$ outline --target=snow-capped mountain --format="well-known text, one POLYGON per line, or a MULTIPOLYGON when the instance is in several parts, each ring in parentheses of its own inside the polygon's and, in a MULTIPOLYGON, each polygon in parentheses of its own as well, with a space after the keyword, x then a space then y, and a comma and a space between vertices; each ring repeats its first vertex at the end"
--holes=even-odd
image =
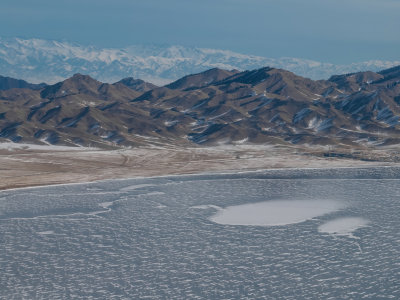
POLYGON ((337 65, 304 59, 294 58, 282 58, 276 59, 258 56, 241 54, 225 50, 186 47, 178 46, 145 46, 141 45, 131 46, 122 49, 98 48, 91 46, 85 46, 74 43, 37 39, 0 38, 0 61, 1 75, 24 79, 34 83, 46 82, 53 83, 60 81, 77 73, 87 74, 104 82, 114 82, 126 77, 139 78, 160 85, 168 83, 189 74, 197 73, 215 67, 227 70, 237 69, 242 70, 254 69, 266 66, 285 69, 302 76, 314 79, 326 79, 333 75, 367 70, 376 71, 391 67, 396 65, 400 65, 400 61, 370 61, 345 65, 337 65))

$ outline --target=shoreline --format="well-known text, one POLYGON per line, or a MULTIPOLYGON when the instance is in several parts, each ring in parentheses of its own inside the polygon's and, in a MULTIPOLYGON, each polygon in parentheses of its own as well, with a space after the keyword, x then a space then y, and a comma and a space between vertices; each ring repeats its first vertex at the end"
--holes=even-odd
POLYGON ((182 148, 176 147, 154 148, 143 148, 112 150, 94 150, 50 151, 40 151, 29 149, 15 149, 11 151, 0 151, 0 191, 68 184, 75 184, 88 183, 105 180, 123 180, 167 176, 188 176, 192 175, 255 172, 262 170, 297 169, 316 168, 324 169, 329 168, 350 168, 400 166, 400 163, 383 160, 366 160, 324 156, 322 150, 313 152, 298 148, 252 145, 236 146, 198 148, 182 148))
MULTIPOLYGON (((153 179, 171 177, 199 176, 216 175, 229 175, 251 173, 260 173, 270 171, 302 170, 317 170, 340 169, 357 169, 380 168, 390 168, 395 166, 383 165, 361 165, 359 166, 351 166, 347 167, 343 166, 339 167, 298 167, 276 168, 261 169, 247 170, 226 170, 223 172, 203 172, 195 173, 173 174, 169 174, 149 176, 123 177, 125 178, 107 178, 89 181, 79 182, 73 182, 63 183, 59 182, 52 184, 45 184, 31 185, 16 187, 5 188, 1 187, 0 190, 0 194, 4 192, 31 189, 41 188, 62 186, 77 185, 82 185, 95 183, 99 183, 109 181, 120 181, 140 179, 153 179)), ((383 180, 400 180, 398 179, 380 179, 383 180)), ((340 180, 351 180, 347 178, 345 178, 340 180)), ((329 180, 339 180, 335 178, 329 180)), ((360 178, 355 180, 361 180, 360 178)))

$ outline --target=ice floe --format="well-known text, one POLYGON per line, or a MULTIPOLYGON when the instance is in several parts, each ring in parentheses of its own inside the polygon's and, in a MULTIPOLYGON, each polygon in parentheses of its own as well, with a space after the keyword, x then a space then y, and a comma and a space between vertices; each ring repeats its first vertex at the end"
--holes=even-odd
POLYGON ((321 233, 326 233, 339 236, 346 236, 354 238, 353 233, 358 229, 366 226, 370 223, 367 219, 359 217, 343 217, 341 218, 333 219, 319 226, 318 231, 321 233))
POLYGON ((345 204, 339 201, 329 200, 275 200, 269 201, 227 207, 219 211, 209 219, 217 224, 232 225, 272 226, 277 226, 298 223, 320 216, 337 211, 345 207, 345 204))

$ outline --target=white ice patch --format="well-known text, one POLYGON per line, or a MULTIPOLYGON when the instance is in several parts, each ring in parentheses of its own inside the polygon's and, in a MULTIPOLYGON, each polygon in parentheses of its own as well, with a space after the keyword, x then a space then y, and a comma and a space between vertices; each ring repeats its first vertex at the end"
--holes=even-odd
POLYGON ((135 190, 141 188, 154 186, 155 185, 147 184, 140 184, 138 185, 134 185, 125 187, 120 189, 120 191, 128 191, 135 190))
POLYGON ((163 192, 155 191, 153 192, 149 192, 144 194, 138 195, 141 196, 153 196, 162 195, 166 194, 163 192))
POLYGON ((54 234, 54 231, 40 231, 42 232, 37 232, 38 234, 43 235, 49 235, 54 234))
POLYGON ((219 211, 220 210, 224 210, 220 207, 215 205, 199 205, 197 206, 193 206, 190 208, 195 209, 207 209, 212 208, 219 211))
POLYGON ((276 226, 292 224, 303 222, 310 219, 337 211, 345 207, 344 203, 338 201, 328 200, 275 200, 273 201, 269 201, 233 206, 227 207, 219 211, 209 219, 217 224, 232 225, 265 226, 276 226))
POLYGON ((105 209, 109 209, 109 207, 113 205, 113 202, 105 202, 97 204, 101 207, 105 209))
POLYGON ((358 217, 344 217, 329 221, 319 226, 318 231, 321 233, 326 233, 339 236, 346 236, 354 238, 353 233, 358 229, 367 226, 370 222, 366 219, 358 217))

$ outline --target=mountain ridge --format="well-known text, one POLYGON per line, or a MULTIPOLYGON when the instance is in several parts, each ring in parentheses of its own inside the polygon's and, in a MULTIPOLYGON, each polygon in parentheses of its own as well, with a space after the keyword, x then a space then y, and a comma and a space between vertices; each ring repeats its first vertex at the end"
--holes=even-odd
POLYGON ((87 75, 76 74, 64 81, 38 89, 12 89, 0 91, 0 140, 19 142, 76 146, 117 147, 172 144, 181 145, 209 145, 247 143, 293 145, 301 144, 352 147, 374 147, 400 143, 400 67, 395 67, 376 73, 370 71, 333 76, 328 80, 313 81, 282 69, 264 67, 259 69, 241 72, 215 69, 186 76, 166 86, 158 87, 130 78, 112 84, 100 82, 87 75))
POLYGON ((0 74, 0 90, 6 90, 14 88, 20 88, 35 89, 37 90, 42 88, 46 86, 46 84, 44 83, 36 84, 28 83, 27 81, 19 79, 15 79, 10 77, 2 76, 0 74))
POLYGON ((35 83, 45 82, 52 84, 70 77, 76 73, 85 73, 103 82, 111 83, 127 77, 139 78, 157 85, 163 85, 168 84, 188 74, 198 73, 214 68, 229 70, 242 70, 256 69, 267 66, 289 70, 304 77, 314 79, 326 79, 335 74, 343 74, 358 71, 378 71, 400 64, 400 60, 396 62, 384 61, 370 61, 345 65, 338 65, 305 59, 293 58, 280 58, 276 59, 252 55, 247 55, 224 50, 177 46, 129 46, 121 49, 111 48, 98 48, 91 46, 85 46, 74 43, 37 39, 0 38, 0 66, 3 75, 15 78, 20 78, 35 83))

